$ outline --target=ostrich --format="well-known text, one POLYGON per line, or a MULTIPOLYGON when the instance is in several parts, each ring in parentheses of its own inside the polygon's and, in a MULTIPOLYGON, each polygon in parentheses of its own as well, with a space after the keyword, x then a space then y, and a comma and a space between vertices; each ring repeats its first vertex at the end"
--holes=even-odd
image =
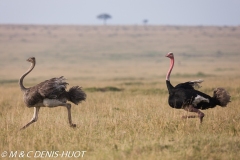
POLYGON ((33 118, 24 126, 20 129, 24 129, 30 125, 38 120, 38 115, 40 107, 50 107, 50 108, 59 106, 63 106, 67 108, 68 112, 68 120, 71 127, 76 127, 76 124, 72 123, 71 112, 71 104, 65 102, 70 101, 76 105, 78 104, 82 101, 86 99, 86 94, 80 89, 82 88, 78 86, 74 86, 69 89, 69 91, 66 91, 66 86, 69 84, 65 81, 67 80, 62 76, 58 78, 53 78, 40 83, 34 86, 29 88, 25 88, 23 85, 23 81, 24 77, 30 73, 32 71, 36 64, 35 57, 31 57, 26 60, 31 63, 31 65, 27 72, 22 75, 19 81, 19 83, 22 93, 23 91, 23 96, 24 102, 27 106, 28 107, 34 107, 34 111, 33 118))
MULTIPOLYGON (((179 109, 183 109, 190 112, 194 112, 197 113, 199 118, 200 118, 200 123, 202 123, 204 115, 199 109, 203 110, 216 107, 216 105, 218 105, 222 107, 225 107, 230 101, 230 96, 228 92, 223 88, 216 88, 213 93, 213 97, 194 89, 194 87, 199 87, 199 84, 204 81, 202 80, 197 80, 178 84, 174 88, 170 82, 170 75, 174 65, 174 56, 171 52, 166 55, 166 57, 170 58, 170 67, 167 73, 166 78, 166 84, 168 89, 169 95, 168 101, 169 105, 173 108, 179 109)), ((196 116, 183 116, 183 118, 193 118, 198 117, 196 116)))

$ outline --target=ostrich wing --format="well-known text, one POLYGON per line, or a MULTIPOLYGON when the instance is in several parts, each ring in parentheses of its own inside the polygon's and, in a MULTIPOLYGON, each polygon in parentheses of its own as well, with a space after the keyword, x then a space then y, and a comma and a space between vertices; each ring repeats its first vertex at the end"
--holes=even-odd
POLYGON ((34 86, 32 87, 27 89, 25 93, 24 94, 24 100, 25 104, 29 107, 33 107, 34 106, 42 103, 43 98, 39 93, 37 89, 38 86, 34 86))
POLYGON ((181 83, 175 86, 175 88, 179 88, 190 89, 194 89, 194 87, 198 88, 202 87, 198 84, 204 81, 200 79, 200 80, 191 81, 183 83, 181 83))
POLYGON ((53 78, 45 81, 39 84, 38 86, 38 90, 40 95, 46 98, 54 99, 58 97, 61 94, 65 92, 66 87, 68 83, 67 83, 65 78, 62 76, 58 78, 53 78))

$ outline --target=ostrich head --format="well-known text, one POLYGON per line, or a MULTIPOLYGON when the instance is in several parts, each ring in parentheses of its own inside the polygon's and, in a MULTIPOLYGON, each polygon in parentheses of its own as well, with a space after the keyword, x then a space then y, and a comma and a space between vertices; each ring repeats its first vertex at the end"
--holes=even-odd
POLYGON ((173 53, 171 52, 170 52, 165 56, 171 59, 175 58, 174 57, 173 53))
POLYGON ((28 62, 35 63, 35 57, 31 57, 27 59, 28 62))
POLYGON ((26 60, 31 63, 31 64, 30 68, 25 72, 27 73, 25 73, 21 76, 19 80, 19 84, 21 89, 21 91, 26 92, 27 90, 27 88, 23 86, 23 81, 24 77, 32 71, 36 63, 35 62, 35 57, 31 57, 26 60))

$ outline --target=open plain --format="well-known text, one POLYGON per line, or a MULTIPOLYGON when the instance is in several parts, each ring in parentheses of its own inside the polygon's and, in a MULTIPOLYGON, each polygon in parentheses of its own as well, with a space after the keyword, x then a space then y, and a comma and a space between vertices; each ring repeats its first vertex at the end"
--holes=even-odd
MULTIPOLYGON (((19 153, 33 151, 29 156, 36 159, 52 159, 55 154, 50 156, 45 155, 34 157, 34 153, 45 151, 60 153, 70 151, 86 151, 83 157, 78 158, 95 160, 118 159, 126 159, 130 160, 141 159, 157 159, 170 160, 175 159, 196 160, 200 159, 225 160, 230 159, 235 160, 240 159, 240 54, 240 26, 126 26, 76 26, 0 25, 0 149, 0 154, 6 151, 7 155, 6 159, 11 159, 10 152, 17 152, 14 159, 29 159, 26 155, 21 157, 19 153), (24 85, 29 88, 49 78, 64 76, 68 79, 69 86, 78 85, 82 86, 87 95, 87 100, 78 105, 72 105, 72 121, 78 125, 75 129, 69 127, 67 119, 67 109, 63 107, 50 108, 41 108, 38 121, 24 130, 18 130, 32 118, 33 108, 28 108, 23 104, 22 94, 18 85, 18 79, 31 65, 25 60, 32 56, 36 57, 37 64, 33 70, 24 80, 24 85), (174 53, 176 62, 172 72, 171 81, 173 85, 190 80, 203 79, 202 86, 199 90, 210 95, 215 87, 225 87, 231 95, 232 102, 226 107, 217 107, 212 109, 204 110, 205 115, 203 124, 199 125, 199 119, 181 119, 182 115, 190 114, 183 110, 172 109, 167 102, 168 94, 165 82, 165 76, 169 67, 169 59, 164 56, 170 51, 174 53)), ((63 156, 58 155, 58 158, 75 159, 77 158, 63 156)))

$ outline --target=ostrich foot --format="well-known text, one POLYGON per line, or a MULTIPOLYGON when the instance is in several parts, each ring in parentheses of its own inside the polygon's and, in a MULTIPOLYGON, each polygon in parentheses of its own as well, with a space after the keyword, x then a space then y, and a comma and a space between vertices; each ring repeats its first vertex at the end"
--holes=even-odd
POLYGON ((204 115, 205 114, 201 115, 203 114, 199 114, 198 116, 193 115, 187 116, 182 116, 182 119, 192 118, 196 118, 199 117, 200 121, 200 123, 202 123, 204 115))
POLYGON ((75 128, 76 128, 77 125, 75 124, 70 124, 70 127, 75 128))

